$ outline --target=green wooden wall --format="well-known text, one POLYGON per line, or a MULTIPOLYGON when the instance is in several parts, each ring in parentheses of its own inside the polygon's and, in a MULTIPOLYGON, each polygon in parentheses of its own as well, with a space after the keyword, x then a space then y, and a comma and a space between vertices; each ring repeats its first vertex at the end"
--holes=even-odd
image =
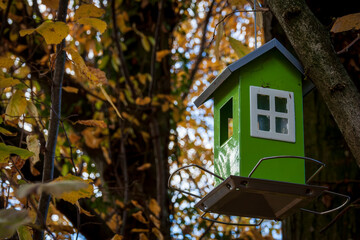
MULTIPOLYGON (((225 178, 231 175, 247 176, 255 165, 262 157, 282 155, 289 155, 304 156, 303 119, 302 90, 302 77, 300 72, 291 64, 287 61, 283 55, 276 50, 272 50, 233 73, 214 93, 214 136, 215 172, 225 178), (250 136, 250 86, 264 87, 293 92, 295 101, 295 113, 296 139, 295 143, 259 138, 250 136), (221 122, 220 110, 224 112, 223 107, 232 97, 233 115, 233 136, 222 144, 221 139, 221 125, 224 129, 224 121, 221 122)), ((252 177, 297 183, 305 183, 305 169, 304 160, 298 159, 277 159, 273 160, 264 161, 256 171, 252 177)))

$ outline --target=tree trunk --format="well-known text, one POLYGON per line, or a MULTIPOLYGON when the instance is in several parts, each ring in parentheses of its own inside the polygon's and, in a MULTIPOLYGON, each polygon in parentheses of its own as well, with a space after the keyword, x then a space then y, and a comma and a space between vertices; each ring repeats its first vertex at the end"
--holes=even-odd
POLYGON ((312 80, 326 103, 355 158, 358 166, 360 166, 360 149, 358 144, 360 141, 360 111, 360 95, 355 85, 350 78, 337 56, 330 41, 329 33, 312 13, 304 1, 298 0, 272 0, 267 3, 282 27, 300 59, 304 67, 306 76, 312 80))
MULTIPOLYGON (((360 186, 358 180, 360 173, 355 160, 350 151, 338 127, 318 91, 315 90, 304 98, 304 122, 305 150, 306 156, 314 158, 326 163, 326 167, 311 184, 327 186, 333 191, 349 195, 352 201, 358 200, 360 196, 360 186)), ((321 216, 303 212, 299 212, 282 222, 283 239, 360 239, 360 232, 357 227, 359 224, 359 210, 349 205, 350 208, 340 215, 341 210, 331 214, 321 216), (333 225, 328 225, 332 220, 336 220, 333 225), (326 226, 330 227, 324 231, 321 230, 326 226)), ((273 17, 271 11, 264 14, 264 28, 266 42, 275 37, 280 40, 289 50, 294 51, 277 19, 273 17)), ((341 16, 351 13, 354 9, 350 8, 344 9, 340 12, 334 5, 328 4, 326 7, 326 11, 317 7, 318 1, 308 1, 314 13, 325 25, 330 25, 335 13, 341 16)), ((318 200, 307 206, 307 208, 321 211, 330 209, 341 204, 341 200, 336 197, 328 196, 321 196, 318 200)), ((355 81, 358 73, 349 64, 346 65, 349 75, 354 77, 355 81)), ((354 58, 354 54, 349 53, 341 59, 341 62, 347 63, 354 58)), ((308 177, 315 171, 317 166, 306 164, 308 177)), ((339 38, 335 43, 340 50, 344 47, 339 42, 339 38)), ((342 42, 347 42, 343 34, 342 36, 342 42)), ((357 53, 356 49, 352 51, 357 53)))

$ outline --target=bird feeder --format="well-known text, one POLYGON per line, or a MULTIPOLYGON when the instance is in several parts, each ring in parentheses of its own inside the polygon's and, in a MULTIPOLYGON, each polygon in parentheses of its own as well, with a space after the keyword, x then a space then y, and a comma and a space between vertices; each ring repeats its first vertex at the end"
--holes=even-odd
POLYGON ((177 172, 184 168, 192 166, 198 167, 216 177, 216 187, 195 205, 204 212, 202 217, 206 219, 205 214, 210 213, 265 219, 281 220, 325 192, 346 198, 345 203, 334 209, 323 212, 301 209, 316 214, 325 214, 336 210, 344 206, 349 200, 348 196, 328 191, 326 187, 309 185, 308 182, 326 165, 316 160, 304 156, 303 109, 303 97, 314 87, 310 81, 303 81, 304 72, 300 62, 278 41, 274 39, 225 68, 193 103, 199 108, 206 100, 213 99, 214 103, 214 164, 215 174, 197 165, 190 165, 179 169, 172 174, 169 179, 169 187, 194 196, 201 197, 170 186, 171 177, 177 172), (305 161, 310 161, 320 165, 319 169, 306 181, 305 176, 305 161))

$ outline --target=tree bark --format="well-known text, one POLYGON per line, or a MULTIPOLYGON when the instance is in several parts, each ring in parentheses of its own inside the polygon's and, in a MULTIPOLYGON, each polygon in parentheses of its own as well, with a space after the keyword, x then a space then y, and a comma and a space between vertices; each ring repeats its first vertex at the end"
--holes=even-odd
MULTIPOLYGON (((65 45, 65 39, 63 39, 61 43, 57 45, 56 50, 57 58, 56 56, 54 76, 52 81, 51 94, 51 107, 50 120, 48 134, 48 140, 46 144, 46 151, 45 153, 42 180, 43 183, 53 180, 54 164, 55 152, 57 140, 58 132, 59 125, 61 116, 61 105, 62 85, 64 76, 65 62, 66 57, 64 49, 65 45)), ((39 200, 38 211, 41 214, 37 214, 36 223, 42 226, 46 223, 47 214, 50 201, 50 194, 42 193, 39 200)), ((67 13, 68 0, 61 0, 59 3, 58 17, 57 20, 60 21, 65 22, 67 13)), ((39 240, 44 239, 44 230, 35 230, 33 237, 35 240, 39 240)))
POLYGON ((337 56, 330 41, 329 33, 313 14, 303 0, 270 0, 268 3, 270 9, 278 20, 299 57, 304 67, 306 76, 312 80, 323 98, 336 122, 356 160, 358 166, 360 167, 360 150, 359 146, 360 138, 360 101, 360 95, 355 85, 350 78, 337 56))

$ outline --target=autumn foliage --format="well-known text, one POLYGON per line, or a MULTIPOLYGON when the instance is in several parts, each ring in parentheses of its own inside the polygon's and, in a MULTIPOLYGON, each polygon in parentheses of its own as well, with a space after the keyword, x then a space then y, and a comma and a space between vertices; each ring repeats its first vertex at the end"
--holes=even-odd
MULTIPOLYGON (((83 1, 45 0, 39 1, 1 0, 0 4, 2 20, 0 31, 0 165, 1 171, 0 220, 0 238, 10 238, 17 234, 19 239, 31 239, 38 232, 45 232, 46 238, 63 239, 75 238, 80 234, 87 239, 164 239, 184 237, 189 238, 229 238, 233 236, 254 239, 262 239, 259 228, 251 230, 223 225, 215 226, 210 222, 199 219, 200 210, 193 208, 194 198, 168 191, 167 180, 169 175, 175 168, 192 163, 212 169, 212 113, 211 104, 199 109, 194 108, 192 101, 227 65, 250 52, 256 40, 259 46, 263 42, 262 13, 269 10, 258 5, 257 18, 257 39, 254 39, 254 15, 251 1, 165 1, 123 1, 119 0, 97 1, 83 1), (51 155, 54 171, 50 179, 44 179, 44 160, 47 153, 51 155), (44 214, 39 210, 40 196, 52 196, 44 214), (54 112, 55 104, 51 97, 56 90, 61 98, 61 113, 54 112), (50 115, 59 117, 58 132, 53 136, 49 131, 49 125, 54 119, 50 115), (57 20, 59 5, 66 7, 66 22, 57 20), (57 68, 56 62, 61 54, 65 54, 63 69, 57 68), (64 73, 60 86, 54 85, 57 71, 64 73), (49 138, 55 142, 54 152, 50 154, 48 148, 49 138)), ((203 195, 212 188, 212 178, 195 171, 182 173, 175 182, 189 188, 196 189, 203 195)), ((342 32, 345 24, 349 29, 348 18, 333 26, 333 32, 342 32)), ((273 224, 267 229, 279 232, 279 227, 273 224)), ((240 220, 249 223, 249 218, 240 220)), ((359 29, 359 22, 354 28, 359 29)))

